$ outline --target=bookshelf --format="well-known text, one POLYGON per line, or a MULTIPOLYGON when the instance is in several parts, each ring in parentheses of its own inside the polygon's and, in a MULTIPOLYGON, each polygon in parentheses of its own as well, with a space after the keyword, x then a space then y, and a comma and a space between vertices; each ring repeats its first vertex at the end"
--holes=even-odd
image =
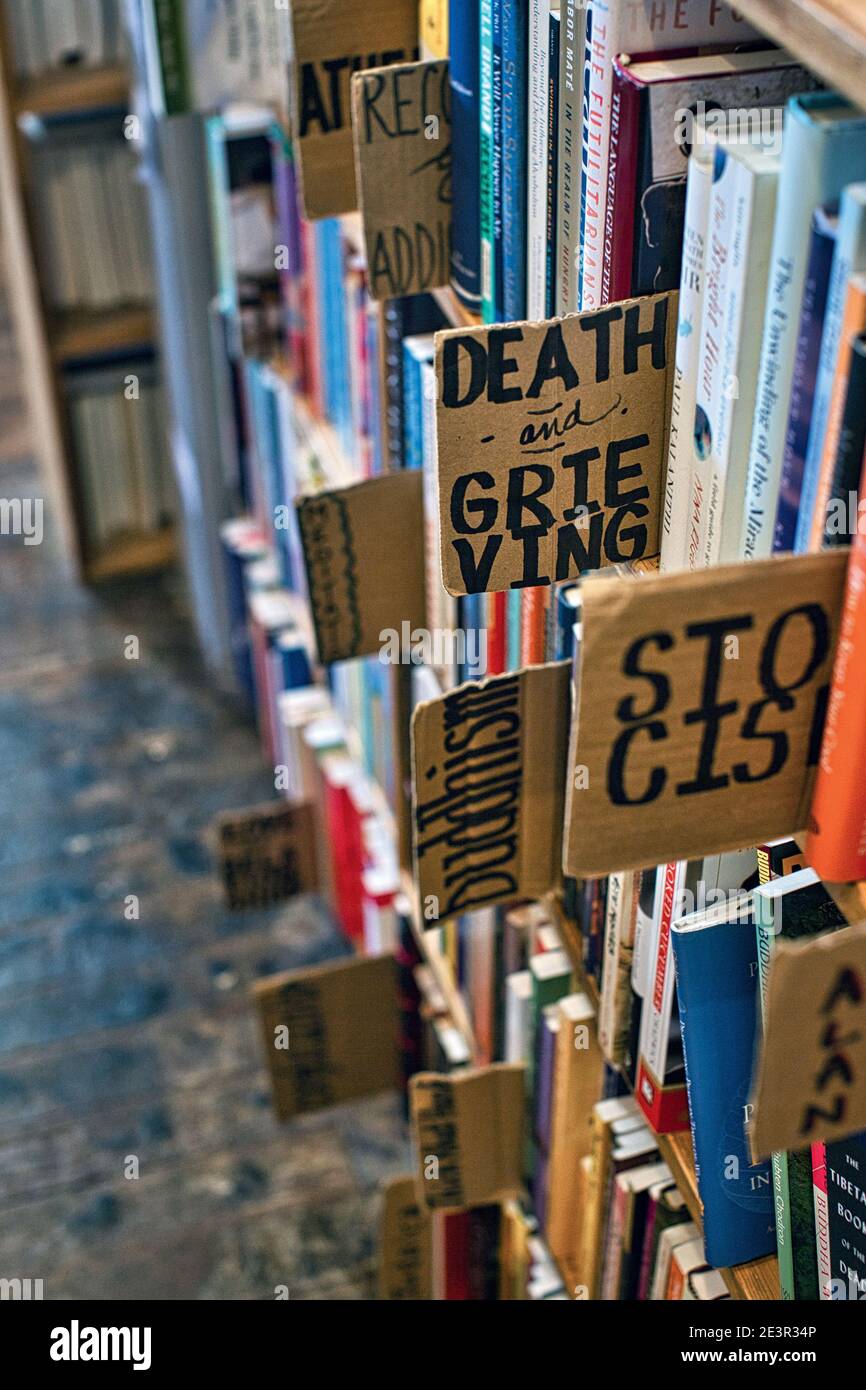
POLYGON ((51 307, 44 256, 40 254, 36 234, 36 203, 40 191, 28 133, 39 133, 43 122, 63 122, 126 111, 130 100, 130 75, 125 65, 62 69, 24 78, 15 72, 5 7, 0 7, 0 189, 4 210, 4 251, 8 268, 7 285, 22 368, 22 381, 27 394, 33 446, 56 537, 59 561, 66 576, 94 583, 171 565, 176 551, 173 527, 116 534, 101 542, 88 540, 85 527, 90 520, 83 497, 71 419, 69 389, 65 374, 72 367, 84 369, 138 352, 153 353, 157 330, 152 307, 136 302, 92 310, 57 310, 51 307))
POLYGON ((737 0, 735 8, 767 36, 786 48, 805 65, 860 106, 866 108, 866 11, 859 0, 737 0))

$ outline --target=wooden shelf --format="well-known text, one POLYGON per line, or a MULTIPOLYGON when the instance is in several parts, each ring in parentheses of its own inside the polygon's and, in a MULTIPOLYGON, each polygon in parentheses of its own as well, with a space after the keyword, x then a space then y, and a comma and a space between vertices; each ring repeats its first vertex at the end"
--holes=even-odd
POLYGON ((866 7, 861 0, 728 0, 744 17, 767 36, 784 47, 806 67, 818 74, 831 87, 866 109, 866 7))
POLYGON ((19 82, 14 97, 14 109, 19 116, 27 113, 43 117, 71 115, 115 108, 125 108, 129 99, 129 76, 125 67, 114 66, 98 68, 70 68, 46 73, 37 77, 24 79, 19 82))
POLYGON ((60 365, 76 360, 148 346, 153 342, 154 334, 153 312, 149 306, 127 305, 96 311, 71 311, 58 314, 49 328, 49 339, 53 360, 60 365))
POLYGON ((167 568, 173 561, 176 554, 175 528, 169 527, 155 532, 121 537, 111 543, 85 563, 85 574, 88 582, 101 582, 167 568))

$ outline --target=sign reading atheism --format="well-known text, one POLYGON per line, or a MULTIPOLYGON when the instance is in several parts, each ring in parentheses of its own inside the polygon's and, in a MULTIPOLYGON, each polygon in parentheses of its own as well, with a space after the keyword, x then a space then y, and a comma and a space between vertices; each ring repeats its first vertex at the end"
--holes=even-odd
POLYGON ((352 78, 353 128, 357 182, 364 234, 370 295, 376 300, 419 293, 447 285, 450 274, 451 232, 451 141, 448 62, 432 61, 369 70, 352 78))
POLYGON ((565 872, 589 878, 728 851, 796 832, 806 825, 828 696, 848 557, 846 551, 766 560, 690 573, 631 578, 588 578, 582 586, 582 640, 578 700, 572 731, 566 807, 565 872))
POLYGON ((353 72, 418 59, 418 9, 416 0, 291 0, 291 16, 293 32, 293 142, 300 159, 301 190, 305 216, 310 219, 333 216, 356 210, 357 204, 352 134, 350 82, 353 72))
POLYGON ((545 585, 620 562, 639 560, 657 555, 670 412, 678 295, 668 293, 611 305, 600 310, 545 322, 450 330, 436 335, 438 473, 444 585, 454 595, 545 585))

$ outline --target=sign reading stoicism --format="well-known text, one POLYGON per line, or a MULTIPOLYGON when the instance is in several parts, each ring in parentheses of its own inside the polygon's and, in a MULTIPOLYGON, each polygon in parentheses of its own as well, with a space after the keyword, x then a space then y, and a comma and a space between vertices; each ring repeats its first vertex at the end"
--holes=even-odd
POLYGON ((412 757, 414 862, 422 915, 427 928, 455 915, 519 898, 536 898, 556 888, 561 880, 561 842, 569 716, 569 662, 558 662, 464 684, 443 696, 417 705, 412 718, 412 757))
POLYGON ((297 511, 319 659, 324 663, 379 652, 388 638, 382 634, 402 631, 403 622, 409 622, 411 630, 424 627, 426 619, 424 552, 423 480, 420 471, 413 470, 365 480, 340 489, 315 494, 297 501, 297 511))
POLYGON ((451 138, 447 61, 430 61, 369 70, 352 77, 353 131, 358 192, 366 250, 367 273, 371 297, 378 299, 421 293, 448 284, 450 272, 451 226, 451 138))
POLYGON ((449 330, 436 335, 437 437, 443 577, 446 590, 455 595, 549 584, 609 565, 657 555, 669 425, 677 312, 675 292, 615 304, 592 312, 544 322, 449 330))
POLYGON ((300 160, 301 189, 305 217, 312 219, 337 215, 356 210, 357 202, 352 138, 350 85, 352 74, 365 69, 418 60, 418 14, 416 0, 293 0, 290 9, 293 33, 293 143, 300 160))
POLYGON ((277 1118, 282 1120, 396 1087, 400 1084, 397 1045, 398 1020, 395 965, 392 955, 352 959, 278 975, 256 984, 255 994, 277 1118))
MULTIPOLYGON (((756 1160, 777 1151, 805 1148, 818 1141, 835 1141, 866 1128, 866 925, 861 924, 799 942, 777 941, 771 952, 762 1042, 753 1099, 750 1141, 756 1160)), ((866 1186, 862 1172, 855 1178, 861 1190, 866 1186)))
POLYGON ((217 824, 218 856, 228 903, 232 909, 263 907, 303 893, 315 891, 319 888, 313 806, 307 803, 276 802, 224 813, 217 824))
POLYGON ((588 578, 582 586, 582 639, 579 687, 569 760, 564 867, 567 873, 587 878, 728 851, 796 832, 805 827, 819 750, 840 616, 847 557, 846 551, 775 559, 696 572, 635 578, 588 578))
POLYGON ((409 1080, 411 1122, 416 1156, 416 1193, 419 1204, 428 1211, 457 1211, 518 1196, 522 1188, 523 1127, 525 1112, 525 1066, 501 1063, 453 1074, 419 1073, 409 1080))

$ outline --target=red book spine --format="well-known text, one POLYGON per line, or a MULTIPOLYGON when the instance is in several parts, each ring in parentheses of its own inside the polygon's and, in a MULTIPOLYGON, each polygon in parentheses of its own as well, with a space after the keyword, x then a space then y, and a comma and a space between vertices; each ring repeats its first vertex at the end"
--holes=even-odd
POLYGON ((467 1212, 447 1214, 442 1218, 444 1223, 444 1288, 443 1292, 445 1300, 467 1300, 471 1298, 468 1254, 471 1213, 467 1212))
MULTIPOLYGON (((866 758, 866 534, 858 528, 852 545, 837 649, 811 809, 806 849, 807 861, 823 879, 836 883, 866 878, 866 776, 863 769, 866 758)), ((866 464, 860 483, 860 498, 864 498, 866 464)))
POLYGON ((493 593, 488 595, 488 628, 487 675, 496 675, 504 673, 506 666, 507 610, 507 595, 503 593, 493 593))
POLYGON ((609 169, 602 277, 602 304, 614 303, 631 295, 637 184, 637 174, 641 105, 641 88, 634 83, 619 63, 615 61, 612 100, 609 169))

